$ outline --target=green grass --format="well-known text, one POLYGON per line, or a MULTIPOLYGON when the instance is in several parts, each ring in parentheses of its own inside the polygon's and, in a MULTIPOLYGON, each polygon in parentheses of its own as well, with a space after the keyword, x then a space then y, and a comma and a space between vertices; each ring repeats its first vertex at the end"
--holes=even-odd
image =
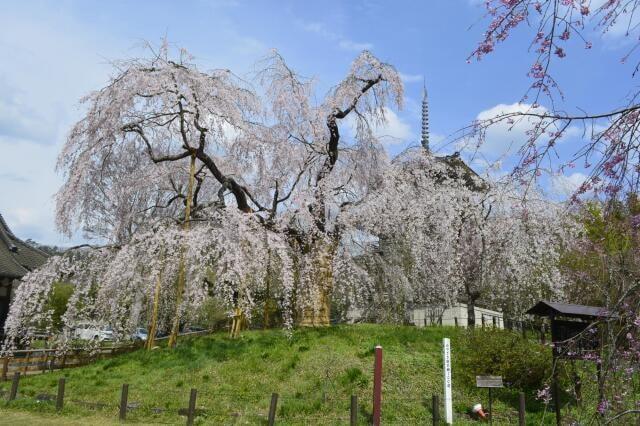
MULTIPOLYGON (((135 406, 127 415, 131 423, 183 423, 185 418, 178 414, 178 410, 187 406, 190 388, 198 388, 197 408, 201 409, 196 424, 265 424, 272 391, 280 395, 277 414, 278 424, 348 424, 350 395, 357 394, 360 404, 359 419, 362 424, 369 422, 371 410, 373 349, 378 343, 384 347, 383 374, 383 424, 425 424, 431 421, 431 395, 442 395, 441 342, 443 337, 451 337, 454 361, 459 341, 464 338, 464 331, 451 328, 425 328, 372 325, 355 325, 316 329, 296 330, 290 339, 280 330, 243 332, 241 339, 229 340, 224 333, 182 340, 174 351, 163 348, 148 352, 142 350, 79 368, 33 376, 21 379, 18 400, 0 404, 3 410, 16 416, 40 416, 54 424, 71 424, 86 415, 89 424, 116 424, 121 385, 129 383, 129 403, 135 406), (38 396, 55 395, 58 377, 66 376, 65 408, 56 415, 53 401, 37 401, 38 396)), ((468 418, 467 409, 476 402, 487 403, 486 392, 455 381, 459 367, 454 364, 453 391, 455 424, 478 423, 468 418)), ((517 424, 517 393, 503 389, 494 400, 495 424, 517 424)), ((541 424, 543 413, 541 405, 532 401, 528 424, 541 424)), ((543 422, 551 424, 552 413, 545 413, 543 422)), ((10 383, 0 383, 0 390, 8 391, 10 383)))

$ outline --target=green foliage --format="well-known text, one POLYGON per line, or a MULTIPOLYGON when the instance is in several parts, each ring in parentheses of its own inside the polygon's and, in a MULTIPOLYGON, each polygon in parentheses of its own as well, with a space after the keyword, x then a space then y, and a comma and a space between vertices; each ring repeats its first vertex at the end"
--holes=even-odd
POLYGON ((52 323, 55 329, 61 329, 62 325, 62 321, 61 319, 67 309, 67 304, 74 290, 74 288, 72 284, 61 282, 55 282, 46 305, 45 310, 52 310, 52 323))
POLYGON ((505 330, 490 329, 486 330, 468 330, 464 339, 460 340, 460 346, 456 352, 454 363, 458 366, 456 370, 466 385, 475 386, 475 375, 495 375, 502 376, 506 386, 515 389, 531 393, 542 388, 545 382, 549 381, 552 371, 552 358, 550 348, 537 344, 533 344, 528 340, 524 339, 518 334, 505 330))
POLYGON ((624 201, 611 200, 604 204, 597 202, 586 203, 579 213, 579 219, 583 226, 583 231, 579 243, 566 252, 562 260, 565 271, 571 279, 572 285, 568 286, 566 293, 569 300, 575 303, 598 306, 604 306, 608 300, 616 301, 636 282, 640 279, 640 258, 636 255, 640 250, 640 236, 636 229, 638 216, 640 212, 640 202, 637 195, 630 193, 624 201))
POLYGON ((197 326, 198 325, 210 330, 222 330, 229 322, 228 310, 221 301, 213 297, 209 297, 205 303, 200 308, 196 315, 197 326))

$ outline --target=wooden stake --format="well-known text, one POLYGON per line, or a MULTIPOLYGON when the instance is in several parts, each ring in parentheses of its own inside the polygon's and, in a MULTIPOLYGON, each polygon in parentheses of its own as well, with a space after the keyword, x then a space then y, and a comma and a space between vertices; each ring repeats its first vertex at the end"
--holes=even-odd
POLYGON ((128 384, 123 384, 122 386, 121 397, 120 406, 119 417, 121 421, 125 421, 126 419, 128 400, 128 384))
POLYGON ((351 396, 350 417, 350 426, 356 426, 357 424, 357 417, 358 405, 357 398, 356 394, 351 396))
POLYGON ((56 402, 56 410, 58 411, 62 410, 64 402, 65 382, 65 378, 63 377, 59 379, 58 384, 58 388, 56 402))
POLYGON ((191 388, 190 396, 187 417, 187 426, 189 426, 193 425, 195 416, 195 409, 196 403, 197 391, 195 388, 191 388))
POLYGON ((433 425, 436 426, 440 423, 439 401, 439 397, 437 395, 433 395, 432 398, 432 415, 433 425))
POLYGON ((525 395, 522 391, 519 394, 519 426, 525 426, 525 395))
POLYGON ((270 426, 274 426, 275 424, 276 411, 277 407, 278 395, 277 393, 273 393, 271 399, 271 400, 268 417, 268 425, 270 426))

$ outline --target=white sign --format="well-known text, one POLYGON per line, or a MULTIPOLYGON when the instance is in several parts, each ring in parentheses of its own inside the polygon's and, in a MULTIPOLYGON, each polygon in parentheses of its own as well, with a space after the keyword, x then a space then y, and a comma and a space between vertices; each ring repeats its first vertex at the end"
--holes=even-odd
POLYGON ((444 398, 445 420, 447 424, 452 424, 453 420, 452 403, 452 390, 451 367, 451 361, 450 338, 443 338, 443 361, 444 383, 444 398))

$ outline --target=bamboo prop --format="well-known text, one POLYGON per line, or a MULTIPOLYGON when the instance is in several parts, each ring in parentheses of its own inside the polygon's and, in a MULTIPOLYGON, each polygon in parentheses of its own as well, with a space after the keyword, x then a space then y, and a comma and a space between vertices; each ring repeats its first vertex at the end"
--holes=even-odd
POLYGON ((155 285, 154 294, 152 314, 151 323, 149 329, 145 346, 147 350, 151 350, 154 346, 156 333, 157 333, 157 323, 159 307, 159 303, 161 286, 162 278, 163 267, 161 264, 161 268, 155 285))
MULTIPOLYGON (((186 279, 185 260, 184 248, 183 250, 180 262, 176 296, 176 310, 172 328, 168 343, 168 348, 174 348, 176 344, 180 325, 180 309, 182 302, 186 279)), ((188 192, 186 200, 185 217, 183 228, 185 231, 190 229, 190 223, 191 207, 193 194, 193 190, 195 178, 195 166, 196 160, 195 153, 192 153, 191 157, 188 187, 188 192)))

